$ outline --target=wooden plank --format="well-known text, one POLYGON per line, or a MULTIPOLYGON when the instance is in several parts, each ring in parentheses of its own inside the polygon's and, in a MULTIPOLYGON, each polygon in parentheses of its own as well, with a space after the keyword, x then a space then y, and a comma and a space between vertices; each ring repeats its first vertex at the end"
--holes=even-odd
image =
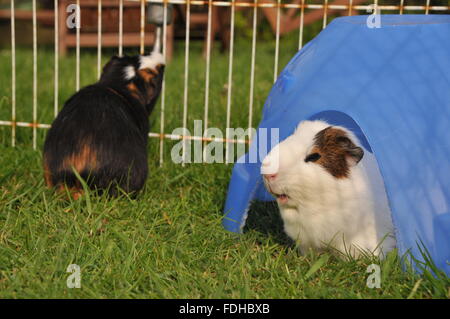
MULTIPOLYGON (((95 33, 90 34, 82 33, 80 36, 80 47, 97 47, 97 34, 95 33)), ((118 46, 119 42, 119 37, 117 33, 103 33, 102 36, 102 46, 107 47, 111 47, 118 46)), ((140 33, 123 33, 123 46, 139 46, 140 42, 140 33)), ((76 38, 75 34, 68 34, 65 38, 65 43, 67 47, 76 47, 76 38)), ((155 38, 155 33, 146 34, 145 40, 145 45, 149 46, 153 45, 155 38)))
MULTIPOLYGON (((53 22, 54 18, 54 11, 52 10, 38 10, 36 13, 37 20, 43 20, 53 22)), ((16 9, 15 11, 15 15, 14 15, 16 20, 31 20, 34 13, 30 10, 24 10, 16 9)), ((10 19, 11 17, 11 10, 7 9, 1 9, 0 12, 0 19, 10 19)))

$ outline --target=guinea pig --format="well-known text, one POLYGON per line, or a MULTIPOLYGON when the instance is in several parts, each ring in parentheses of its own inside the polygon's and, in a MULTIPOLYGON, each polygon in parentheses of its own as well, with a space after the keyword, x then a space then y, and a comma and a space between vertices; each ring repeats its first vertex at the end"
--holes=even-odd
POLYGON ((142 189, 148 175, 147 146, 149 127, 149 117, 161 92, 165 63, 163 56, 159 53, 154 52, 147 56, 134 56, 112 57, 104 67, 99 81, 95 84, 84 87, 68 99, 52 124, 45 140, 43 158, 45 183, 49 187, 68 188, 75 199, 81 195, 83 188, 74 171, 83 178, 91 189, 96 189, 102 192, 106 190, 112 195, 118 194, 117 186, 127 193, 134 193, 142 189))
POLYGON ((266 188, 276 199, 287 235, 295 241, 303 254, 310 249, 319 251, 328 248, 345 256, 359 257, 363 251, 383 258, 387 252, 395 248, 396 244, 390 210, 382 178, 374 156, 363 148, 353 133, 344 127, 332 126, 324 121, 302 121, 293 134, 273 148, 262 162, 261 171, 266 188))

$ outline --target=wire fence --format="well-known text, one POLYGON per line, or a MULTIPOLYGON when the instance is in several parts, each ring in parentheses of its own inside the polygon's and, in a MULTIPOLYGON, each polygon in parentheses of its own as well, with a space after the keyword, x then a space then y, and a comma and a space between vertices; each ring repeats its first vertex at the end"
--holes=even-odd
MULTIPOLYGON (((377 0, 370 2, 358 0, 324 0, 319 3, 306 0, 295 0, 291 3, 285 3, 280 0, 228 1, 198 0, 118 0, 117 5, 119 10, 118 33, 118 55, 124 54, 124 4, 129 3, 139 3, 140 11, 139 52, 144 55, 146 34, 146 5, 150 3, 158 3, 163 5, 163 19, 162 38, 167 39, 168 4, 185 5, 184 70, 183 78, 182 127, 188 126, 189 101, 188 96, 190 81, 190 49, 191 11, 194 6, 207 6, 206 48, 204 73, 203 126, 204 132, 209 128, 210 112, 211 62, 213 7, 226 7, 231 10, 229 32, 228 70, 226 92, 226 115, 222 120, 228 129, 231 124, 233 93, 233 64, 235 57, 235 11, 245 7, 252 14, 250 43, 251 53, 247 108, 248 115, 247 124, 249 129, 254 126, 255 100, 255 68, 257 47, 258 24, 265 8, 275 11, 273 22, 274 29, 273 82, 276 81, 279 71, 280 38, 286 25, 284 18, 286 10, 294 12, 298 22, 295 28, 298 33, 298 50, 303 47, 305 39, 304 32, 307 12, 315 11, 322 23, 322 29, 330 22, 330 13, 344 15, 367 14, 373 10, 374 6, 383 12, 402 14, 406 12, 425 14, 436 13, 450 13, 450 5, 433 5, 430 0, 424 0, 422 5, 408 5, 405 0, 394 1, 390 4, 381 3, 377 0)), ((37 149, 37 129, 49 129, 50 123, 38 123, 38 95, 37 32, 37 11, 36 0, 32 0, 32 107, 32 121, 17 121, 17 102, 16 27, 17 29, 15 1, 11 0, 10 7, 11 47, 11 119, 0 120, 0 126, 11 126, 11 145, 15 146, 17 142, 16 127, 32 128, 32 147, 37 149)), ((160 162, 164 161, 164 147, 166 139, 175 140, 213 141, 225 143, 226 149, 234 143, 248 144, 251 140, 251 134, 241 139, 231 137, 227 135, 223 138, 215 138, 199 135, 170 134, 166 129, 166 105, 171 96, 167 96, 167 86, 171 84, 164 80, 160 99, 159 118, 159 128, 150 132, 148 137, 159 139, 160 162)), ((60 23, 61 1, 54 0, 54 92, 53 115, 55 118, 60 108, 59 101, 60 79, 59 75, 60 65, 60 39, 59 34, 65 25, 60 23)), ((91 0, 96 2, 97 12, 97 52, 96 67, 97 77, 100 77, 102 66, 102 17, 104 5, 101 0, 91 0)), ((76 28, 75 60, 75 89, 80 90, 80 28, 76 28)), ((167 41, 162 41, 162 54, 167 57, 167 41)), ((72 1, 80 7, 80 0, 72 1)))

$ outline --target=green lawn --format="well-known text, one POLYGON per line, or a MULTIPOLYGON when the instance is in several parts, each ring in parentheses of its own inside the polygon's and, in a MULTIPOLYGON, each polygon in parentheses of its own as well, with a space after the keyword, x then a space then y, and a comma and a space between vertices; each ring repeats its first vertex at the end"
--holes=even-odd
MULTIPOLYGON (((0 298, 299 298, 450 298, 450 279, 444 276, 433 277, 428 271, 422 276, 401 269, 399 257, 393 252, 383 262, 370 256, 356 261, 345 261, 326 253, 301 256, 283 233, 281 221, 274 203, 256 203, 251 211, 245 233, 238 235, 225 231, 221 225, 222 212, 232 165, 218 164, 190 164, 183 167, 170 162, 170 147, 175 141, 165 141, 164 165, 159 166, 159 140, 150 138, 150 174, 144 191, 135 200, 124 196, 112 199, 89 194, 77 201, 68 201, 44 187, 41 163, 41 151, 45 130, 38 130, 38 150, 34 151, 31 145, 31 128, 17 128, 17 147, 11 148, 11 127, 0 127, 0 298), (81 289, 70 289, 65 285, 69 274, 65 271, 70 263, 81 266, 81 289), (381 288, 368 289, 366 268, 373 263, 381 266, 381 288)), ((238 41, 235 52, 231 127, 246 127, 248 119, 248 96, 250 65, 250 47, 247 41, 238 41)), ((184 49, 179 45, 173 62, 167 67, 166 80, 167 86, 165 122, 167 133, 182 125, 184 49)), ((228 74, 228 56, 215 51, 212 57, 209 126, 225 127, 227 93, 224 89, 228 74)), ((40 47, 38 59, 39 79, 38 90, 39 122, 50 123, 53 115, 53 48, 40 47)), ((203 119, 205 62, 201 57, 201 44, 194 41, 190 52, 189 111, 189 128, 195 119, 203 119)), ((258 42, 256 75, 254 125, 258 123, 263 104, 272 84, 274 47, 272 42, 258 42)), ((17 51, 17 89, 18 121, 32 121, 31 49, 22 48, 17 51)), ((0 120, 9 120, 11 116, 10 49, 0 49, 0 120)), ((75 74, 74 54, 60 60, 60 106, 74 92, 75 74)), ((92 83, 96 78, 96 51, 82 50, 81 85, 92 83)), ((296 51, 296 38, 281 41, 280 70, 296 51)), ((152 117, 153 131, 159 132, 159 106, 152 117)), ((104 51, 104 61, 114 52, 104 51)))

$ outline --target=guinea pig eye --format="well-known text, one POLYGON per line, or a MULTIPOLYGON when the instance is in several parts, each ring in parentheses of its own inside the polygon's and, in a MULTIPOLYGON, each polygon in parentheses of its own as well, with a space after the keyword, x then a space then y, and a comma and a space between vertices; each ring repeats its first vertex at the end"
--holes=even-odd
POLYGON ((310 154, 306 157, 304 161, 307 162, 314 162, 321 158, 321 155, 318 153, 313 153, 311 154, 310 154))

